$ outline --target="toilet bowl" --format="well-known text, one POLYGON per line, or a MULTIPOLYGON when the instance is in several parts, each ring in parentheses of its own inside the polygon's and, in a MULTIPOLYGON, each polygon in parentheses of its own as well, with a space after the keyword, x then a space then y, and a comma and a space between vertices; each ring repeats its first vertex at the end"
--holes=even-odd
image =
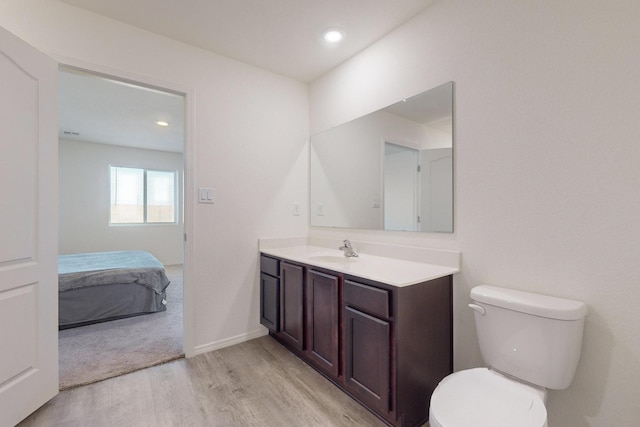
POLYGON ((567 388, 573 380, 581 352, 583 329, 587 308, 583 302, 498 287, 482 285, 471 289, 472 308, 482 357, 490 368, 477 368, 460 371, 445 377, 436 388, 431 396, 429 417, 430 427, 547 427, 546 397, 548 389, 561 390, 567 388))
POLYGON ((547 413, 545 405, 546 391, 515 381, 487 368, 476 368, 457 372, 446 377, 438 386, 433 394, 431 401, 429 421, 431 427, 547 427, 547 413))

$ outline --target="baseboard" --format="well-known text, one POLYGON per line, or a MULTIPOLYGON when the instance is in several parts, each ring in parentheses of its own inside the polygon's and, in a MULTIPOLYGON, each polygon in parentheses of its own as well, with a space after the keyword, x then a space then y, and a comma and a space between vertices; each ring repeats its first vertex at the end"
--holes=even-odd
POLYGON ((194 355, 198 355, 230 346, 244 342, 267 335, 269 331, 265 328, 261 328, 255 331, 243 334, 238 335, 233 337, 210 343, 202 345, 195 346, 194 351, 194 355))

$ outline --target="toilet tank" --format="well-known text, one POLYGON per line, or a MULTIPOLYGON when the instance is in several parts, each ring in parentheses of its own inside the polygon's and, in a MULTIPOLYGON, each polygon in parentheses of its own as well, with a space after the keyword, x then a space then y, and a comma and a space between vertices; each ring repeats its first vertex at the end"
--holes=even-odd
POLYGON ((471 289, 471 298, 474 303, 469 306, 474 309, 476 325, 481 353, 486 364, 496 370, 541 387, 560 390, 568 387, 573 379, 581 353, 583 329, 587 308, 583 302, 493 286, 482 285, 471 289))

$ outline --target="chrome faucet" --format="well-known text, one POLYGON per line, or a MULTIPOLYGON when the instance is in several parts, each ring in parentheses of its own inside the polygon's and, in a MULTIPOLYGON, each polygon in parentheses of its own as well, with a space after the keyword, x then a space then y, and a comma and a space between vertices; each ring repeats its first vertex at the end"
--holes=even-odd
POLYGON ((339 247, 339 249, 343 251, 345 257, 358 257, 358 255, 353 249, 349 240, 344 240, 343 242, 343 246, 339 247))

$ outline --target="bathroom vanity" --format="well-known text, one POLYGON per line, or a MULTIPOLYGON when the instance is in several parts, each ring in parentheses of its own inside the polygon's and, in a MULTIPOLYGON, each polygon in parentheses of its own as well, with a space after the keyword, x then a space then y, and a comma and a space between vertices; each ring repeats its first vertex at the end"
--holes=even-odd
MULTIPOLYGON (((260 255, 261 322, 272 336, 388 424, 396 426, 417 426, 427 422, 430 396, 440 380, 452 372, 452 274, 458 271, 457 265, 439 265, 363 253, 357 258, 345 258, 338 249, 303 244, 298 246, 271 247, 261 244, 260 255)), ((458 253, 445 254, 456 261, 448 264, 457 264, 458 253)))

